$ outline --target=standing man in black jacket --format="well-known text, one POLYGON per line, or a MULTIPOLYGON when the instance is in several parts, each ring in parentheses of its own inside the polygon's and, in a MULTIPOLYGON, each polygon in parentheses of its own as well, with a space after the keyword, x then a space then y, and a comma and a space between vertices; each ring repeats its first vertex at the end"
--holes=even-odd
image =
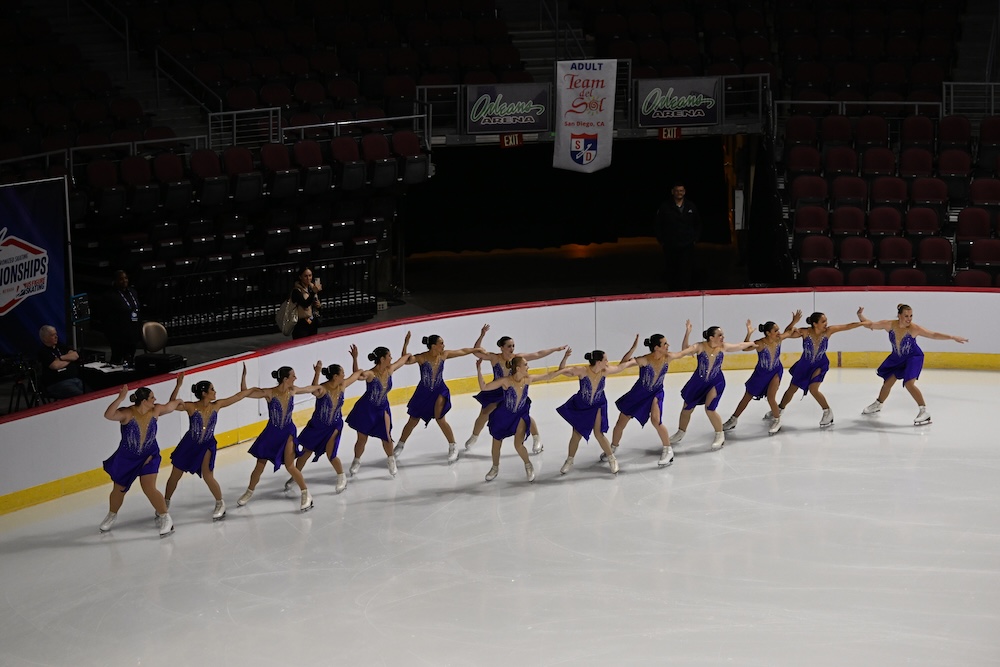
POLYGON ((699 239, 701 231, 701 220, 697 206, 686 198, 686 188, 682 182, 675 182, 671 190, 672 198, 662 203, 656 214, 656 235, 664 250, 665 264, 668 287, 669 291, 684 291, 694 288, 693 279, 695 244, 699 239))

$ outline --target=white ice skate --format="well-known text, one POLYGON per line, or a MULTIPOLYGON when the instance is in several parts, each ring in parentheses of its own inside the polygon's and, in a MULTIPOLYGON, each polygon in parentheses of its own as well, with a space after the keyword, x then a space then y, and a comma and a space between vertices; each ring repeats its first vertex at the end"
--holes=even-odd
POLYGON ((832 409, 828 408, 824 409, 819 426, 822 428, 826 428, 832 426, 834 422, 834 418, 833 416, 832 409))
POLYGON ((914 425, 917 426, 929 424, 931 423, 931 417, 925 406, 920 406, 919 411, 917 416, 914 420, 914 425))
POLYGON ((723 431, 729 431, 734 429, 737 425, 738 421, 738 417, 732 415, 723 425, 723 431))
POLYGON ((880 412, 883 404, 879 400, 875 400, 875 401, 864 409, 862 413, 864 415, 871 415, 880 412))
POLYGON ((667 446, 662 449, 661 455, 658 461, 658 466, 664 467, 672 465, 674 461, 674 454, 671 447, 667 446))

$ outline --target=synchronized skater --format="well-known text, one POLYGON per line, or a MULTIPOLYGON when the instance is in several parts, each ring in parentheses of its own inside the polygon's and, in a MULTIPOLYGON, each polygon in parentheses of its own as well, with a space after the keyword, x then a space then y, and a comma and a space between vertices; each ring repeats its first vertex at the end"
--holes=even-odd
MULTIPOLYGON (((766 396, 772 415, 780 412, 776 398, 783 372, 783 366, 780 358, 782 341, 790 337, 801 337, 801 331, 795 327, 802 315, 802 310, 796 310, 791 321, 784 331, 780 331, 775 322, 769 321, 759 325, 757 330, 765 336, 753 342, 759 358, 752 374, 745 384, 745 392, 733 414, 723 425, 723 432, 736 428, 739 418, 748 406, 751 400, 758 400, 766 396)), ((774 435, 780 428, 780 420, 773 418, 768 433, 774 435)), ((747 321, 748 332, 745 341, 749 342, 752 335, 752 320, 747 321)))
MULTIPOLYGON (((510 336, 503 336, 497 341, 497 345, 502 351, 498 353, 480 352, 473 352, 478 359, 489 362, 493 369, 494 381, 509 374, 509 364, 515 353, 515 342, 510 336)), ((490 414, 498 406, 502 393, 499 389, 495 389, 487 391, 482 391, 473 397, 481 404, 482 408, 474 424, 472 435, 465 441, 465 448, 469 449, 474 445, 486 424, 490 414)), ((539 360, 556 352, 565 350, 567 345, 531 352, 519 356, 527 362, 539 360)), ((536 423, 531 419, 529 429, 533 440, 532 453, 539 453, 544 450, 536 423)), ((487 324, 482 327, 480 336, 473 347, 478 350, 482 350, 482 341, 491 327, 487 324)))
POLYGON ((528 432, 530 420, 530 401, 528 387, 534 382, 544 382, 562 374, 566 362, 572 350, 566 346, 564 355, 557 370, 538 376, 529 376, 528 371, 528 362, 524 357, 516 356, 506 363, 507 374, 486 384, 482 374, 482 359, 476 360, 477 375, 481 391, 485 392, 497 390, 501 391, 500 399, 488 417, 488 429, 493 439, 492 448, 492 467, 485 477, 486 481, 491 481, 498 476, 502 441, 513 436, 515 449, 524 463, 528 482, 534 481, 534 470, 523 443, 528 432))
POLYGON ((949 334, 933 332, 913 323, 913 310, 908 304, 897 304, 897 319, 876 321, 867 320, 860 308, 858 314, 863 326, 869 329, 887 331, 892 351, 875 372, 884 380, 877 399, 863 410, 863 414, 870 415, 880 412, 883 404, 897 380, 902 380, 905 388, 918 405, 918 414, 914 420, 915 425, 929 424, 931 419, 922 393, 916 384, 923 366, 924 355, 916 340, 920 336, 936 340, 952 340, 961 344, 968 342, 966 338, 949 334))
POLYGON ((436 420, 448 444, 448 464, 459 459, 454 434, 446 418, 452 401, 444 376, 445 360, 475 354, 481 410, 466 448, 472 446, 484 426, 492 437, 492 465, 485 478, 488 483, 498 476, 502 443, 512 437, 530 483, 536 478, 525 440, 532 433, 535 454, 543 450, 531 414, 530 385, 564 375, 578 379, 578 390, 555 410, 572 428, 562 474, 571 472, 581 442, 594 436, 613 475, 621 470, 616 456, 627 424, 634 419, 642 426, 651 422, 662 446, 657 466, 670 466, 674 459, 673 447, 684 439, 693 410, 702 404, 715 433, 710 449, 720 449, 752 399, 768 398, 771 435, 780 431, 782 414, 798 391, 812 395, 822 410, 821 429, 833 425, 833 412, 820 389, 829 367, 828 348, 832 335, 860 327, 888 332, 891 352, 876 372, 883 382, 877 399, 862 411, 865 416, 879 413, 898 379, 919 406, 914 425, 931 423, 922 391, 916 385, 925 360, 916 338, 969 342, 963 337, 931 331, 913 323, 913 308, 899 303, 896 319, 870 321, 858 307, 858 322, 830 325, 825 314, 817 312, 806 318, 806 327, 796 327, 803 313, 796 311, 783 331, 771 320, 756 327, 763 336, 751 342, 754 327, 748 319, 746 340, 727 344, 721 327, 711 326, 702 333, 703 341, 688 346, 692 323, 687 320, 681 352, 671 352, 663 334, 655 334, 642 341, 650 352, 634 358, 639 335, 618 364, 611 364, 602 349, 586 353, 584 366, 566 367, 572 350, 566 345, 517 356, 512 338, 503 337, 496 343, 502 352, 489 354, 480 345, 490 326, 484 326, 474 347, 448 350, 438 334, 421 339, 428 351, 413 355, 406 352, 411 336, 407 332, 400 358, 394 361, 388 348, 379 346, 367 356, 373 367, 360 370, 356 345, 349 347, 354 366, 349 376, 340 365, 316 362, 311 386, 297 387, 294 369, 284 366, 271 373, 277 385, 265 389, 247 387, 245 364, 238 393, 218 400, 213 383, 203 380, 190 387, 196 401, 177 399, 185 374, 180 373, 169 401, 159 405, 150 389, 142 386, 130 396, 131 406, 119 407, 129 390, 125 385, 103 416, 121 424, 121 442, 103 466, 113 481, 108 513, 100 526, 101 533, 111 531, 126 494, 136 479, 155 510, 160 537, 171 535, 175 526, 169 512, 170 500, 185 472, 201 476, 216 500, 213 521, 225 518, 226 506, 214 474, 217 446, 214 434, 219 411, 247 397, 267 400, 268 422, 248 451, 257 459, 247 488, 236 503, 242 507, 250 500, 266 466, 284 467, 290 475, 283 489, 300 488, 300 512, 313 508, 313 500, 301 471, 309 460, 326 456, 337 474, 335 492, 344 492, 348 481, 337 453, 345 422, 358 433, 349 475, 357 474, 368 438, 380 439, 391 476, 397 476, 397 459, 419 421, 436 420), (724 424, 716 409, 725 389, 723 366, 726 352, 757 351, 758 359, 737 408, 724 424), (188 415, 188 429, 171 456, 173 468, 162 495, 155 486, 161 460, 157 437, 157 418, 180 409, 188 415), (682 404, 677 431, 671 436, 663 423, 664 381, 670 362, 689 355, 697 358, 696 368, 680 392, 682 404), (409 418, 394 449, 389 398, 393 373, 406 364, 419 364, 420 380, 406 407, 409 418), (606 377, 638 366, 638 377, 632 387, 615 401, 619 413, 610 441, 606 377), (775 401, 782 377, 781 344, 789 338, 802 338, 802 356, 790 367, 791 382, 780 401, 775 401), (308 423, 299 434, 292 419, 296 395, 310 393, 317 399, 308 423), (528 363, 559 351, 565 352, 556 370, 531 376, 528 363), (344 421, 342 414, 346 389, 362 378, 367 386, 344 421), (486 383, 481 366, 485 360, 493 367, 494 379, 486 383))

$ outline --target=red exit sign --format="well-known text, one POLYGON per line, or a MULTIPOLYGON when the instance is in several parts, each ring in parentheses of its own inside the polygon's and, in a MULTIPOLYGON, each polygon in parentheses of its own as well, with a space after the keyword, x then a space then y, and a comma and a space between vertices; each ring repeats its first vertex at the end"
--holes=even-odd
POLYGON ((681 138, 681 129, 678 127, 672 127, 668 128, 659 128, 659 138, 662 140, 675 140, 681 138))
POLYGON ((522 146, 524 142, 523 134, 519 133, 512 134, 505 134, 500 136, 500 142, 501 148, 510 148, 522 146))

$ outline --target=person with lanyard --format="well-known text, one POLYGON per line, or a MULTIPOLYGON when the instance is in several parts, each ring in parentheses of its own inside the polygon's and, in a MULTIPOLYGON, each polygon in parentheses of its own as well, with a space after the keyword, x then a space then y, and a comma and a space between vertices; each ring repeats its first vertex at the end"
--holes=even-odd
POLYGON ((109 296, 106 328, 105 332, 110 346, 110 364, 115 365, 131 365, 134 359, 136 349, 140 338, 140 301, 136 290, 130 286, 127 273, 122 269, 115 273, 113 284, 114 288, 109 296))
POLYGON ((87 391, 79 375, 79 353, 75 350, 59 343, 57 330, 52 325, 43 325, 38 332, 42 345, 37 357, 42 367, 42 374, 40 380, 43 391, 49 396, 56 398, 68 398, 81 395, 87 391))

